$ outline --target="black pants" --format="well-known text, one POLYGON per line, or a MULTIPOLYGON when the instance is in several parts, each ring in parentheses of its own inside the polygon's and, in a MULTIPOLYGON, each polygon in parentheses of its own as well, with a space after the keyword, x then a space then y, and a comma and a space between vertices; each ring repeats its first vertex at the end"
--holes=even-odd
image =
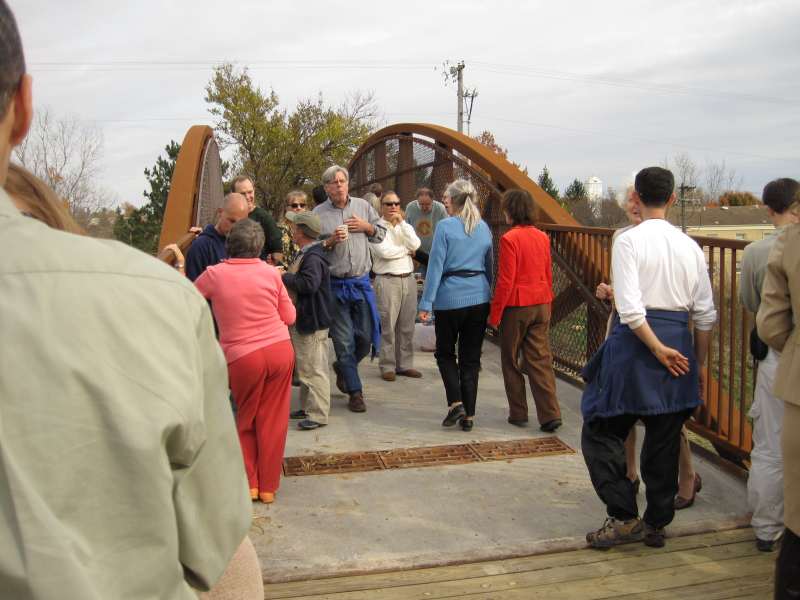
POLYGON ((776 566, 774 596, 775 600, 787 600, 800 598, 800 537, 786 527, 782 540, 780 553, 776 562, 776 566))
POLYGON ((489 303, 455 309, 434 311, 435 319, 436 346, 435 357, 444 384, 448 406, 462 401, 467 416, 474 416, 477 395, 481 353, 489 311, 489 303))
POLYGON ((680 438, 681 428, 690 415, 691 411, 647 416, 628 414, 607 418, 597 418, 583 425, 582 436, 582 450, 592 483, 599 497, 606 505, 608 515, 617 519, 628 520, 639 516, 635 490, 632 482, 627 478, 624 444, 630 430, 639 418, 645 424, 645 434, 641 455, 641 473, 646 489, 647 508, 643 518, 646 523, 657 528, 665 527, 674 519, 674 498, 678 489, 680 438))

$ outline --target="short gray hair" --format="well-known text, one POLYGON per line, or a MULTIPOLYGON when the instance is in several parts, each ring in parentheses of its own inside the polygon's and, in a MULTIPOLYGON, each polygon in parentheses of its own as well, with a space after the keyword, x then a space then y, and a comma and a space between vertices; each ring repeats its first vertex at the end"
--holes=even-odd
POLYGON ((338 165, 333 165, 325 170, 322 176, 322 180, 323 184, 327 184, 333 181, 338 173, 343 173, 347 181, 349 182, 349 174, 346 168, 338 165))
POLYGON ((229 258, 255 258, 259 257, 264 246, 265 241, 265 237, 263 229, 260 224, 248 218, 246 218, 234 224, 227 236, 225 245, 227 254, 229 258))

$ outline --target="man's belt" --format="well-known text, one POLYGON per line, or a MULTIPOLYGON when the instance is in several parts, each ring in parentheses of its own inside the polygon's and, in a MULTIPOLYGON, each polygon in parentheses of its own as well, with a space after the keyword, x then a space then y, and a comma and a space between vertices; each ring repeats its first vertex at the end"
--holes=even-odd
POLYGON ((398 274, 388 273, 378 273, 375 275, 390 277, 404 278, 408 277, 413 274, 411 273, 398 274))

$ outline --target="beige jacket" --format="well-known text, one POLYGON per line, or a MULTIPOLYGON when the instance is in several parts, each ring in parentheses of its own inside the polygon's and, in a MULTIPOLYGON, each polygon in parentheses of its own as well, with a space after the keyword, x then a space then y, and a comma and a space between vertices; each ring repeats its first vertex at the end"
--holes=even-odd
POLYGON ((778 236, 769 257, 761 297, 761 303, 757 315, 757 326, 759 335, 770 347, 782 353, 776 374, 774 392, 777 397, 792 404, 800 405, 800 335, 798 331, 800 311, 800 224, 785 227, 778 236))
POLYGON ((249 528, 252 509, 228 396, 226 364, 215 338, 208 305, 189 281, 164 264, 120 243, 65 234, 21 215, 0 189, 0 498, 0 597, 18 600, 196 599, 195 587, 207 589, 221 575, 249 528))

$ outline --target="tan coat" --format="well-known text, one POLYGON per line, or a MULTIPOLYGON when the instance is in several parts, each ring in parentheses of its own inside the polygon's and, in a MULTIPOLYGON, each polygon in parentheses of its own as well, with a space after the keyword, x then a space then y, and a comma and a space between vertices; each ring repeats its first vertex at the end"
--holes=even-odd
POLYGON ((782 353, 776 375, 774 394, 785 402, 800 406, 800 336, 798 329, 800 318, 800 224, 785 227, 779 235, 769 257, 762 293, 761 305, 757 314, 757 326, 759 335, 770 347, 782 353))

